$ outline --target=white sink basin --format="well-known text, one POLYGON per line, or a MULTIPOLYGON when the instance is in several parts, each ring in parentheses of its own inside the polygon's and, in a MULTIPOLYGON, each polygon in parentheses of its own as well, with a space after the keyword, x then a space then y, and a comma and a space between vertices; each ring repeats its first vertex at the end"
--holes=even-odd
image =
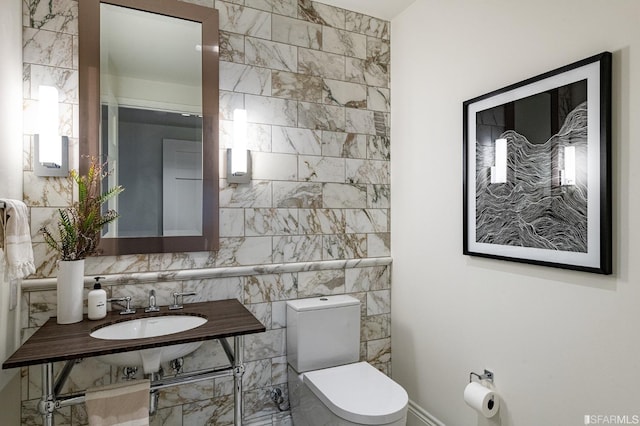
POLYGON ((208 319, 190 315, 169 315, 163 316, 149 317, 124 321, 109 325, 98 329, 92 332, 90 336, 96 338, 106 340, 122 340, 146 338, 173 334, 189 330, 197 327, 206 323, 208 319))
MULTIPOLYGON (((106 340, 116 340, 139 339, 168 335, 183 332, 200 326, 206 323, 207 319, 202 317, 186 315, 169 315, 134 319, 120 322, 97 329, 90 334, 91 337, 106 340)), ((124 367, 142 366, 146 374, 158 372, 160 368, 160 364, 186 355, 196 350, 203 342, 188 343, 133 351, 99 356, 97 358, 109 364, 124 367)))

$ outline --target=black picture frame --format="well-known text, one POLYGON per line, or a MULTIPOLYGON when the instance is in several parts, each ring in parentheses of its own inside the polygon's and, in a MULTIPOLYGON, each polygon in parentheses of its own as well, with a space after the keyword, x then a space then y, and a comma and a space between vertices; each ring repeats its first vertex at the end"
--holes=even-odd
POLYGON ((463 254, 604 274, 612 274, 611 146, 611 75, 612 53, 605 52, 463 102, 463 254))

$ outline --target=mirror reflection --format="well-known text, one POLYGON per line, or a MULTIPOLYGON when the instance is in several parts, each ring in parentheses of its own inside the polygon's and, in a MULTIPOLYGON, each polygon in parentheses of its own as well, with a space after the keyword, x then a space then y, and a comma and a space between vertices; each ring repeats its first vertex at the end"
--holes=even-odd
POLYGON ((120 212, 119 220, 111 223, 104 237, 134 237, 197 236, 202 234, 202 158, 203 153, 202 92, 202 23, 101 3, 100 8, 100 52, 101 154, 108 162, 111 172, 105 184, 110 186, 121 185, 127 189, 108 206, 120 212))

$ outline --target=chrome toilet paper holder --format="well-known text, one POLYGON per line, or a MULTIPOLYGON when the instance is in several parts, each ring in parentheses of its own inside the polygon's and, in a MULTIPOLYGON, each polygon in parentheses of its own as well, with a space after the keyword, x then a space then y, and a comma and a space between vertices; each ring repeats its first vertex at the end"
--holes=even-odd
POLYGON ((473 380, 473 376, 477 377, 479 381, 485 380, 489 381, 493 383, 494 377, 494 373, 486 369, 485 369, 483 374, 481 375, 472 371, 469 375, 469 382, 470 384, 473 380))

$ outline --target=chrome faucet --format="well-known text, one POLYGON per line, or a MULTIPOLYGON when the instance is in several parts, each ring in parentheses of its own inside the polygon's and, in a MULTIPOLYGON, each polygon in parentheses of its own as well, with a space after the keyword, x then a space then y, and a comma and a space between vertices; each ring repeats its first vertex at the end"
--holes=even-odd
POLYGON ((159 312, 161 310, 160 309, 157 305, 156 298, 156 294, 154 289, 151 289, 149 295, 149 304, 147 308, 145 308, 145 313, 155 312, 159 312))
POLYGON ((178 299, 179 297, 196 295, 196 293, 194 292, 187 292, 183 293, 177 292, 173 292, 175 293, 172 293, 174 300, 173 304, 169 306, 169 310, 174 310, 183 309, 183 305, 178 303, 178 299))
POLYGON ((124 309, 120 311, 120 315, 133 314, 137 311, 136 310, 131 308, 130 304, 131 300, 131 296, 127 296, 125 297, 115 298, 111 298, 107 299, 107 302, 112 302, 110 303, 119 302, 125 302, 126 306, 121 305, 120 303, 115 303, 122 307, 124 309))

